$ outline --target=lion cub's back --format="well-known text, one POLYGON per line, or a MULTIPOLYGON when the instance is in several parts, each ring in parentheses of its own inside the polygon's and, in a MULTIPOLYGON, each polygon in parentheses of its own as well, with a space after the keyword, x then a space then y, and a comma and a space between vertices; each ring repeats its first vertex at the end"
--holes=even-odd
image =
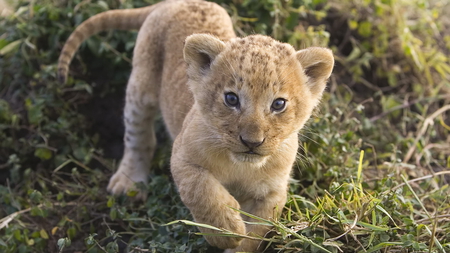
MULTIPOLYGON (((143 25, 141 31, 149 27, 153 27, 157 26, 159 36, 157 45, 161 47, 162 55, 162 68, 161 85, 159 95, 159 106, 167 128, 172 138, 175 138, 181 130, 182 124, 193 103, 193 98, 187 86, 186 67, 183 57, 183 50, 185 38, 190 35, 196 33, 205 33, 212 34, 225 41, 235 37, 231 19, 225 9, 214 3, 202 1, 191 0, 187 1, 179 0, 173 0, 165 2, 155 12, 151 13, 143 25)), ((147 40, 140 43, 149 43, 147 40)))

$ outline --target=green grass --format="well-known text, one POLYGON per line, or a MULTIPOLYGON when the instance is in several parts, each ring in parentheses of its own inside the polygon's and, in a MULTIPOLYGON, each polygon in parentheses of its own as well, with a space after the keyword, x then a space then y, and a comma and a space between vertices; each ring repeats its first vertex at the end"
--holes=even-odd
MULTIPOLYGON (((301 133, 302 142, 289 191, 288 201, 279 220, 258 220, 275 228, 264 240, 268 242, 267 252, 450 252, 450 246, 450 106, 450 21, 446 15, 450 9, 448 1, 392 0, 359 1, 353 0, 231 1, 217 0, 230 12, 239 36, 254 33, 267 34, 300 48, 313 45, 330 47, 335 52, 336 66, 321 107, 301 133)), ((117 197, 107 196, 106 185, 120 158, 122 131, 121 114, 136 32, 105 32, 88 40, 80 49, 72 65, 68 86, 59 84, 56 78, 57 57, 65 40, 75 27, 87 18, 107 9, 139 7, 156 2, 147 0, 126 1, 36 0, 18 0, 15 14, 0 21, 0 252, 122 252, 126 250, 134 252, 221 252, 209 246, 199 233, 191 216, 180 200, 169 173, 170 142, 160 120, 158 124, 159 148, 153 162, 149 186, 140 186, 149 193, 145 202, 134 202, 128 196, 117 197)), ((243 236, 224 231, 224 236, 243 236)))

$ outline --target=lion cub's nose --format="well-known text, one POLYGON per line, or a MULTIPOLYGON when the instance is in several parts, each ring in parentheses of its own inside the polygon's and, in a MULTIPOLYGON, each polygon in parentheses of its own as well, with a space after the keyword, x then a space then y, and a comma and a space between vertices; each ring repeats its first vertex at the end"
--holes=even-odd
POLYGON ((255 148, 259 146, 264 142, 265 138, 264 138, 261 140, 248 140, 241 137, 243 136, 239 136, 241 142, 247 147, 251 149, 255 148))

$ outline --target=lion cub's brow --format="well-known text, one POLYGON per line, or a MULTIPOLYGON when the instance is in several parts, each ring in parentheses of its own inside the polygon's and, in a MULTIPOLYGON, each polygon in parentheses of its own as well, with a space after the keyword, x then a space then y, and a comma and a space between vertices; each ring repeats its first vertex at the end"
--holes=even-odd
POLYGON ((254 35, 243 38, 234 39, 229 42, 230 44, 221 55, 222 60, 219 64, 219 71, 225 72, 227 79, 224 84, 227 87, 233 86, 239 89, 246 88, 257 91, 269 90, 273 92, 278 92, 287 81, 285 77, 289 75, 288 71, 292 72, 299 71, 298 64, 295 58, 295 51, 292 46, 277 41, 269 38, 258 35, 254 35))

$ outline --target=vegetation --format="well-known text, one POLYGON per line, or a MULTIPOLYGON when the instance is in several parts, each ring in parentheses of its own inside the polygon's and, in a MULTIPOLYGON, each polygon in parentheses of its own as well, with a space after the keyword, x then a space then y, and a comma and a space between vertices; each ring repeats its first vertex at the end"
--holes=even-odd
MULTIPOLYGON (((332 47, 336 57, 336 65, 321 107, 301 134, 303 140, 290 189, 288 202, 280 219, 275 221, 259 220, 275 228, 265 240, 269 241, 267 252, 450 252, 450 169, 450 18, 445 14, 450 12, 450 2, 443 0, 290 0, 286 1, 266 0, 217 0, 232 16, 238 36, 255 33, 267 34, 300 48, 313 45, 332 47)), ((14 14, 0 19, 0 252, 187 252, 221 252, 207 245, 191 222, 192 218, 181 202, 169 174, 170 143, 160 122, 158 139, 160 146, 153 162, 151 177, 146 201, 135 203, 128 196, 116 197, 108 196, 105 189, 108 180, 121 156, 123 127, 121 121, 125 82, 128 76, 136 32, 112 31, 92 37, 82 46, 71 67, 71 76, 67 85, 58 84, 56 77, 57 57, 65 40, 77 25, 89 17, 109 9, 139 7, 157 2, 149 0, 83 0, 16 0, 14 14)))

